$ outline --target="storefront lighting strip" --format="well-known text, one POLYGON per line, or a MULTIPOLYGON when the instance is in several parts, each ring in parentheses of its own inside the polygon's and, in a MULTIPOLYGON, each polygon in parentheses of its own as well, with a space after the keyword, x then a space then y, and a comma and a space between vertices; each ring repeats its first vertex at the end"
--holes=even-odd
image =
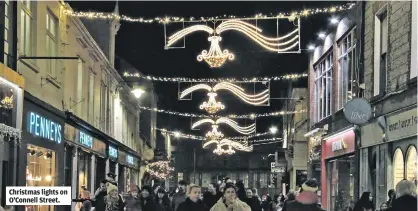
POLYGON ((305 134, 304 133, 304 137, 308 137, 314 134, 320 130, 320 128, 316 128, 316 129, 310 131, 305 134))
POLYGON ((342 134, 351 130, 353 130, 357 127, 349 127, 349 128, 342 130, 342 131, 335 134, 333 134, 329 136, 322 138, 326 141, 330 139, 341 135, 342 134))

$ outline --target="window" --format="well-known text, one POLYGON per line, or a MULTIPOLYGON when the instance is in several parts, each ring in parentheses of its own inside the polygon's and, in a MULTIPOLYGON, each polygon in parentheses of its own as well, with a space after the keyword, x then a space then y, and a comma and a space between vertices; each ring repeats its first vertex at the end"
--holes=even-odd
POLYGON ((260 184, 260 188, 267 188, 268 186, 269 178, 268 173, 260 173, 260 179, 259 177, 260 184))
POLYGON ((331 107, 332 79, 332 70, 333 66, 332 59, 332 54, 330 53, 325 56, 323 60, 318 63, 314 68, 315 72, 315 108, 314 112, 315 118, 315 123, 330 115, 332 106, 331 107))
POLYGON ((95 79, 95 75, 91 70, 89 73, 89 81, 88 98, 88 120, 93 126, 94 122, 94 95, 95 79))
POLYGON ((84 102, 82 102, 84 97, 83 93, 84 89, 83 84, 84 76, 83 78, 84 70, 84 61, 80 58, 78 59, 77 70, 77 86, 76 101, 71 103, 73 103, 76 104, 77 108, 77 114, 81 119, 83 116, 84 110, 83 108, 84 102))
POLYGON ((412 1, 412 19, 411 23, 412 23, 411 48, 411 62, 410 79, 415 78, 417 77, 418 67, 418 2, 416 1, 412 1))
POLYGON ((395 151, 393 158, 393 186, 396 187, 396 186, 400 181, 404 179, 404 157, 403 153, 400 148, 397 148, 395 151))
POLYGON ((406 158, 405 168, 406 172, 406 179, 415 183, 416 185, 417 177, 417 151, 415 147, 414 146, 410 146, 407 151, 406 158))
POLYGON ((350 101, 353 97, 357 97, 356 94, 360 91, 359 86, 359 76, 356 67, 357 67, 356 52, 356 46, 355 29, 353 29, 342 39, 338 45, 338 72, 339 76, 338 81, 339 79, 338 96, 338 109, 343 108, 346 102, 350 101))
MULTIPOLYGON (((53 15, 48 12, 46 14, 46 52, 48 56, 52 57, 56 57, 57 55, 57 27, 57 23, 56 19, 53 15)), ((54 78, 56 78, 57 77, 56 72, 57 66, 56 68, 57 60, 55 59, 50 59, 46 60, 46 69, 48 74, 54 78)))
POLYGON ((3 62, 6 66, 10 67, 9 63, 8 65, 9 49, 9 42, 8 37, 10 28, 9 21, 9 9, 10 5, 8 1, 5 1, 4 8, 5 8, 4 15, 5 13, 4 22, 4 62, 3 62))
POLYGON ((382 95, 386 88, 386 59, 387 55, 388 35, 388 29, 387 12, 386 6, 377 13, 375 17, 374 40, 374 77, 373 92, 373 96, 382 95))
POLYGON ((20 53, 24 55, 31 56, 32 56, 32 26, 32 5, 33 1, 26 0, 21 2, 23 3, 19 4, 21 5, 20 18, 20 53))

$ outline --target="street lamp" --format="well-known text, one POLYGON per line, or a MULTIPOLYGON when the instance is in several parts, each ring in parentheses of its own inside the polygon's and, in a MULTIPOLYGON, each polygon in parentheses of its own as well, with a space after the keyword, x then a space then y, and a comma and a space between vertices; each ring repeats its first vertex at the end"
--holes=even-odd
POLYGON ((133 93, 136 98, 139 99, 144 92, 145 94, 145 91, 139 88, 136 88, 130 92, 133 93))
POLYGON ((277 127, 273 126, 271 128, 270 126, 270 130, 269 128, 271 134, 276 134, 278 130, 277 127))
POLYGON ((174 136, 177 138, 180 137, 180 132, 174 132, 174 136))
POLYGON ((339 20, 337 19, 339 18, 333 17, 330 19, 330 23, 333 25, 334 25, 338 24, 339 20))

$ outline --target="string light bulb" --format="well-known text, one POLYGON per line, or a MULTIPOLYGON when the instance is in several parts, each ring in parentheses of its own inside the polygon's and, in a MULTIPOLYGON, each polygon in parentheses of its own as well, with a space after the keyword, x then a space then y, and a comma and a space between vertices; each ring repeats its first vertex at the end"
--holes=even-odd
POLYGON ((217 95, 217 93, 213 92, 209 92, 207 95, 209 98, 207 102, 203 102, 200 106, 200 109, 204 109, 206 111, 210 114, 214 114, 221 110, 222 110, 226 107, 220 102, 217 102, 215 98, 217 95))

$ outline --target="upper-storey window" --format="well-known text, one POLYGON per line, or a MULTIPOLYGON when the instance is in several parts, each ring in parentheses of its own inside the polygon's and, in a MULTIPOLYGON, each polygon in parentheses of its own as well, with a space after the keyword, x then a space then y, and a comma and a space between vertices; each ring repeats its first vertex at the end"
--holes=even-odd
POLYGON ((356 48, 355 27, 344 37, 340 41, 338 44, 338 98, 337 96, 338 104, 338 109, 343 108, 346 102, 350 101, 353 97, 362 97, 360 96, 356 96, 359 90, 359 76, 358 72, 356 68, 357 64, 356 55, 356 48))
MULTIPOLYGON (((53 14, 52 14, 48 11, 46 14, 46 52, 48 56, 52 57, 56 57, 57 55, 57 41, 58 43, 57 34, 57 20, 53 14)), ((47 60, 46 61, 46 67, 47 73, 51 75, 53 78, 57 77, 56 72, 57 65, 57 60, 55 59, 49 59, 47 60)))
POLYGON ((315 123, 323 119, 331 114, 331 107, 332 109, 331 103, 332 103, 331 99, 332 95, 331 96, 332 90, 332 71, 333 65, 332 49, 331 52, 324 56, 323 59, 314 66, 315 76, 315 101, 314 105, 315 105, 314 111, 315 119, 315 123))
POLYGON ((19 40, 20 46, 20 53, 27 56, 32 56, 33 52, 33 35, 32 31, 33 23, 33 7, 36 2, 37 1, 23 0, 22 0, 20 6, 21 4, 20 15, 20 35, 19 40))
POLYGON ((411 62, 410 79, 415 78, 417 77, 418 69, 418 2, 416 1, 412 1, 412 18, 411 25, 412 23, 411 48, 411 62))
POLYGON ((388 25, 387 10, 386 6, 380 10, 376 13, 375 17, 374 32, 374 73, 373 96, 377 96, 384 93, 386 90, 386 85, 387 57, 388 35, 388 25))

